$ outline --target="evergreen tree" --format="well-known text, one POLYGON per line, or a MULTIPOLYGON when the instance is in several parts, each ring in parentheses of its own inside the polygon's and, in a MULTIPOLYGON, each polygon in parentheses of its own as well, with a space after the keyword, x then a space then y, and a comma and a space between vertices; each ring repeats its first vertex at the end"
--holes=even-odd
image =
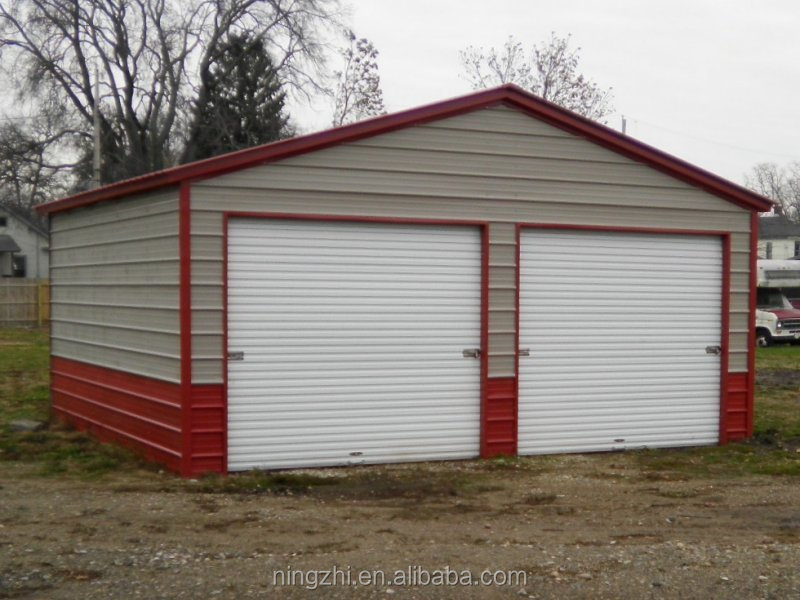
POLYGON ((282 139, 292 135, 284 110, 285 96, 275 68, 261 40, 244 35, 231 36, 221 49, 218 57, 208 74, 205 91, 197 101, 194 123, 189 141, 188 156, 189 160, 197 160, 282 139))

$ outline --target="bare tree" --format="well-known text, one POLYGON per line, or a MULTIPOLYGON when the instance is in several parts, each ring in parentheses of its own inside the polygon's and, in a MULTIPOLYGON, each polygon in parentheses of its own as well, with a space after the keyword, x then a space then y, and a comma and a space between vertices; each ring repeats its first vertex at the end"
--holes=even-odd
POLYGON ((783 214, 794 220, 800 220, 800 161, 795 161, 783 167, 773 163, 761 163, 754 166, 749 174, 745 175, 745 185, 760 194, 775 201, 781 207, 783 214))
POLYGON ((76 165, 72 162, 67 161, 54 150, 68 138, 75 136, 75 132, 68 129, 63 122, 61 112, 57 107, 51 107, 34 120, 23 117, 5 122, 0 127, 0 204, 15 207, 32 214, 33 206, 67 191, 69 181, 65 173, 76 165))
POLYGON ((334 108, 333 125, 337 126, 361 120, 365 118, 385 114, 385 110, 377 62, 378 52, 370 41, 365 38, 357 38, 353 32, 349 32, 350 46, 342 52, 345 62, 343 70, 337 73, 339 80, 334 99, 334 108))
POLYGON ((12 0, 0 3, 0 62, 8 79, 15 81, 21 99, 33 104, 34 114, 41 114, 41 102, 31 98, 52 100, 65 107, 66 129, 79 131, 77 138, 61 135, 52 143, 62 143, 61 153, 71 150, 81 156, 84 172, 89 161, 85 152, 91 132, 94 106, 99 107, 104 164, 102 178, 105 183, 173 165, 187 157, 185 141, 193 136, 193 106, 204 99, 212 66, 230 36, 244 31, 263 41, 287 89, 296 94, 309 94, 326 87, 324 53, 326 32, 338 26, 338 0, 12 0), (101 82, 99 98, 94 96, 95 69, 101 82))
POLYGON ((533 46, 527 51, 521 43, 510 36, 501 49, 491 48, 487 51, 482 48, 469 47, 459 53, 465 77, 475 90, 510 83, 518 85, 547 100, 594 120, 601 120, 613 112, 611 88, 604 89, 577 71, 580 55, 580 48, 570 49, 571 35, 564 38, 552 33, 550 40, 533 46))

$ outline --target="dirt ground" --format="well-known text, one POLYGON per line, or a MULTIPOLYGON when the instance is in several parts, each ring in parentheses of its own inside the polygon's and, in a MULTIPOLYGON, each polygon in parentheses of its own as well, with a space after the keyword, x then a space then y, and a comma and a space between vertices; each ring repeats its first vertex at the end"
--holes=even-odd
POLYGON ((98 481, 31 476, 29 467, 14 462, 0 463, 0 598, 114 598, 424 598, 800 598, 800 488, 795 478, 748 475, 721 480, 643 466, 637 452, 320 470, 286 476, 286 485, 273 485, 262 493, 250 488, 222 493, 213 482, 183 482, 168 474, 140 471, 118 473, 98 481), (456 572, 525 571, 526 582, 488 587, 399 585, 389 579, 414 566, 422 579, 448 567, 456 572), (339 585, 311 590, 312 585, 276 586, 276 570, 329 570, 340 568, 339 585), (348 567, 353 581, 361 569, 385 571, 387 582, 376 585, 340 585, 348 567))

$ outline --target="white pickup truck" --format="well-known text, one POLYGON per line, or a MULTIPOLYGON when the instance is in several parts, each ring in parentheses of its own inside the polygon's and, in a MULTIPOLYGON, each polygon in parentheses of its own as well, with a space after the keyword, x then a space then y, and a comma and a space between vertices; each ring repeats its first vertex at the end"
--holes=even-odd
POLYGON ((759 346, 768 346, 776 342, 788 342, 800 340, 800 309, 793 305, 792 299, 800 297, 800 260, 759 260, 757 278, 756 341, 759 346))

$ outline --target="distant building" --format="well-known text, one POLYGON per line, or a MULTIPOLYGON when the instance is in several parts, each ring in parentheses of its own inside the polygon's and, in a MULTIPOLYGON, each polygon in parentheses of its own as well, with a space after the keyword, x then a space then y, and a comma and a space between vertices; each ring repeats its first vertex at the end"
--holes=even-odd
POLYGON ((0 204, 0 277, 13 277, 43 279, 48 277, 49 263, 49 236, 45 227, 33 217, 14 207, 0 204))
POLYGON ((800 255, 800 223, 791 220, 781 213, 777 213, 761 217, 759 223, 758 258, 763 259, 789 259, 800 255))

